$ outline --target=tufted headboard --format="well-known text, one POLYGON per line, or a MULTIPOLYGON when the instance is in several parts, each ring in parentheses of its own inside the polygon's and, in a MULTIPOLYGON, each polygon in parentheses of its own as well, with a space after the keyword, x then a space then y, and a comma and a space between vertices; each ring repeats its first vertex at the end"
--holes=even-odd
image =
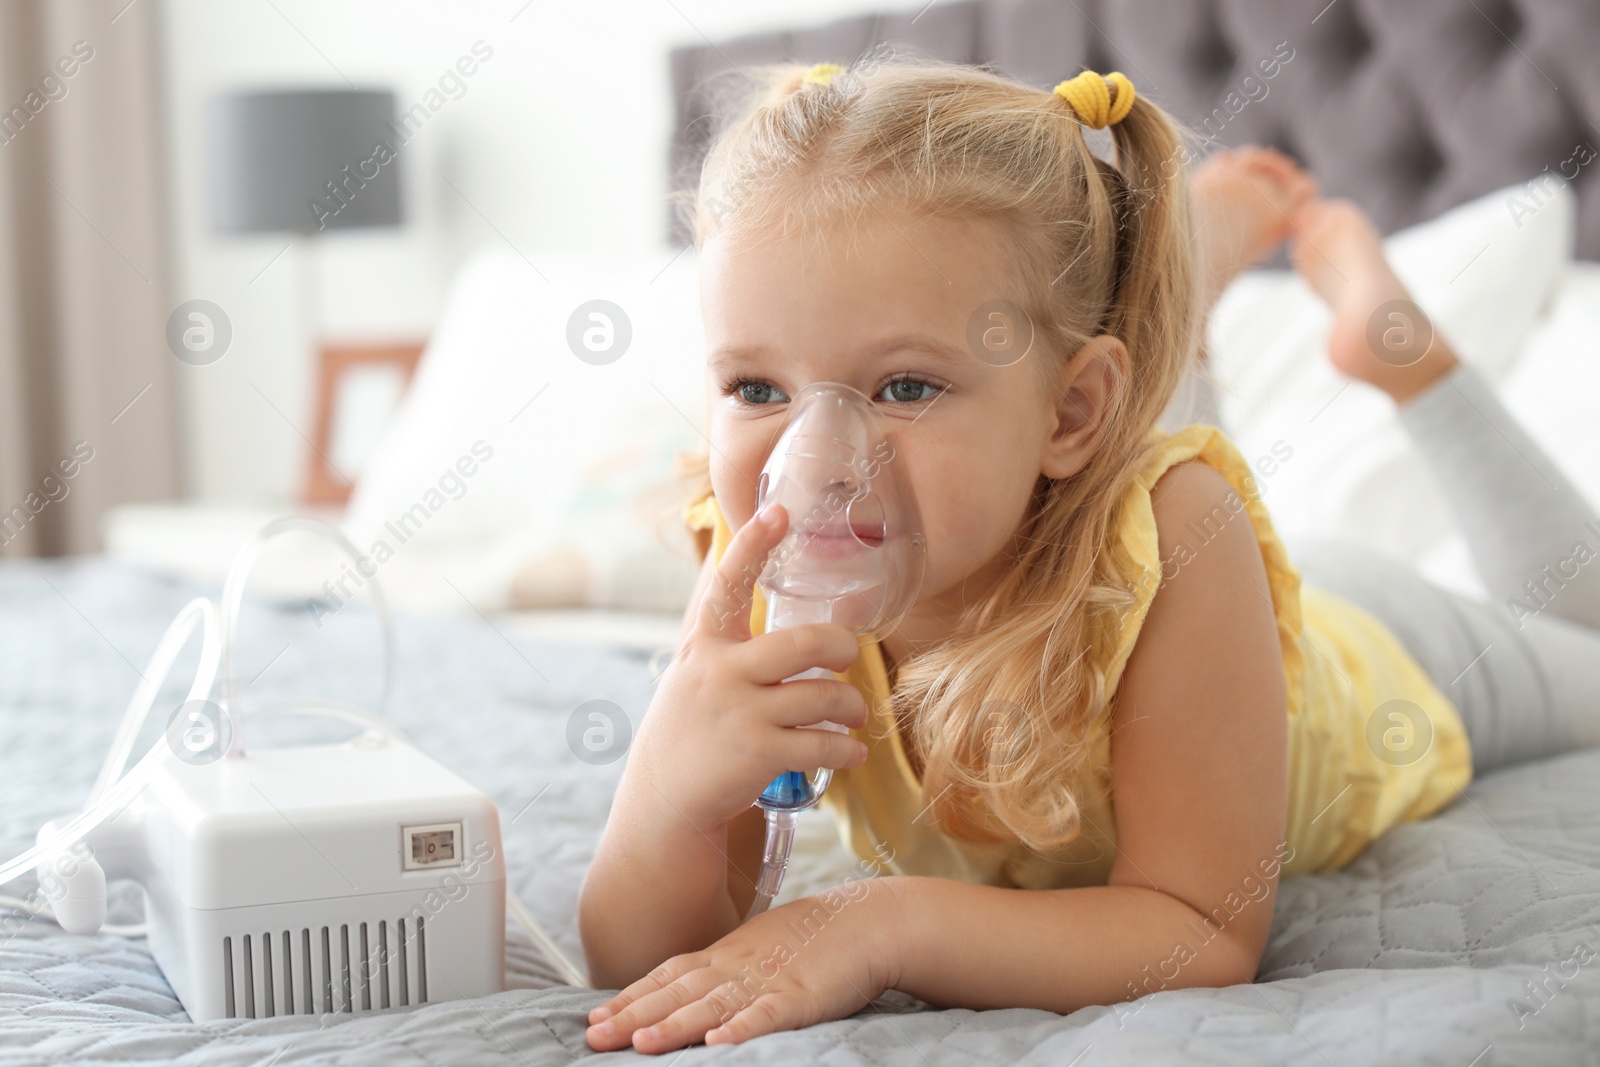
MULTIPOLYGON (((1218 144, 1263 143, 1286 150, 1319 177, 1326 194, 1352 197, 1389 233, 1495 189, 1527 180, 1525 207, 1531 210, 1556 182, 1570 183, 1579 201, 1578 256, 1600 261, 1600 3, 1595 0, 975 0, 933 3, 921 9, 678 49, 671 56, 677 122, 670 156, 675 188, 693 183, 713 128, 713 86, 740 66, 784 60, 848 62, 886 41, 895 51, 982 65, 1044 89, 1084 68, 1125 71, 1148 97, 1218 144)), ((673 220, 674 241, 688 239, 673 220)))

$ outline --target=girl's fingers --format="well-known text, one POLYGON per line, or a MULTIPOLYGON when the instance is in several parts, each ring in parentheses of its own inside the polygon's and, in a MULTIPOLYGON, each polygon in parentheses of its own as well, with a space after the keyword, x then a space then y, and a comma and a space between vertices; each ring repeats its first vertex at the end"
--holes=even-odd
POLYGON ((849 683, 831 679, 805 679, 784 683, 776 687, 770 698, 771 723, 786 727, 811 726, 826 720, 852 728, 861 728, 867 725, 868 711, 866 701, 857 688, 849 683))
MULTIPOLYGON (((610 1018, 590 1027, 587 1037, 592 1048, 609 1049, 625 1047, 637 1040, 636 1035, 640 1028, 648 1028, 677 1013, 687 1005, 699 1003, 725 981, 715 972, 704 967, 688 972, 662 987, 644 994, 610 1018)), ((698 1034, 691 1040, 698 1040, 698 1034)))
POLYGON ((702 599, 695 630, 704 635, 746 640, 750 639, 750 610, 755 582, 764 567, 768 554, 779 543, 787 529, 787 512, 781 505, 773 504, 759 512, 735 532, 702 599))
POLYGON ((778 992, 763 995, 722 1024, 706 1032, 703 1041, 708 1045, 743 1042, 752 1038, 779 1031, 794 1029, 802 1023, 798 1005, 793 997, 778 992))
POLYGON ((795 729, 787 732, 778 748, 785 767, 793 769, 827 768, 837 770, 854 768, 865 762, 868 750, 866 745, 847 734, 825 729, 795 729))
MULTIPOLYGON (((860 646, 854 634, 840 623, 811 623, 767 632, 753 638, 738 650, 741 669, 747 679, 758 684, 775 684, 806 670, 818 667, 841 673, 854 663, 860 652, 860 646)), ((744 623, 748 630, 748 614, 744 623)))
POLYGON ((664 1020, 650 1027, 636 1031, 634 1035, 635 1050, 647 1053, 660 1053, 705 1039, 707 1035, 754 1008, 759 1001, 773 999, 771 995, 756 996, 737 981, 721 981, 702 997, 676 1010, 664 1020))
POLYGON ((590 1011, 588 1021, 592 1024, 599 1023, 616 1015, 629 1005, 641 997, 673 982, 685 974, 702 966, 704 962, 703 956, 700 952, 671 957, 644 977, 630 984, 613 997, 590 1011))

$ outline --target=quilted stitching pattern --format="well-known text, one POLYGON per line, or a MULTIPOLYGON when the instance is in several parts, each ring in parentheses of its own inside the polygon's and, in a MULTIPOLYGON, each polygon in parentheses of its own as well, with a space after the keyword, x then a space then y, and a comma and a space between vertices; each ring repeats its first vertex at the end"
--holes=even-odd
MULTIPOLYGON (((1257 985, 1162 992, 1125 1006, 1088 1008, 1064 1017, 1040 1011, 935 1011, 890 995, 851 1018, 730 1048, 690 1050, 672 1063, 975 1064, 1237 1063, 1475 1065, 1594 1062, 1600 1036, 1600 960, 1539 1002, 1526 989, 1582 941, 1600 950, 1600 750, 1488 774, 1438 818, 1396 829, 1344 871, 1286 881, 1257 985), (1539 1009, 1518 1022, 1511 1001, 1539 1009)), ((556 986, 530 949, 514 940, 508 966, 515 989, 492 997, 382 1013, 190 1024, 140 940, 71 937, 44 923, 0 928, 0 1064, 408 1064, 484 1063, 539 1067, 584 1057, 583 1017, 604 995, 556 986)), ((620 770, 579 763, 565 748, 566 716, 584 699, 613 699, 638 723, 651 693, 643 658, 503 637, 479 623, 410 618, 400 620, 401 676, 392 716, 421 746, 493 795, 501 806, 512 881, 569 952, 580 953, 573 922, 576 893, 620 770)), ((198 590, 97 561, 0 565, 0 847, 9 855, 26 845, 39 822, 75 804, 87 791, 141 665, 169 617, 198 590)), ((374 665, 372 619, 353 607, 317 631, 303 609, 253 603, 242 625, 244 676, 267 669, 248 691, 258 701, 314 692, 367 702, 374 665)), ((131 920, 138 904, 125 892, 114 901, 114 919, 131 920)), ((807 876, 823 882, 828 864, 813 864, 807 876)))

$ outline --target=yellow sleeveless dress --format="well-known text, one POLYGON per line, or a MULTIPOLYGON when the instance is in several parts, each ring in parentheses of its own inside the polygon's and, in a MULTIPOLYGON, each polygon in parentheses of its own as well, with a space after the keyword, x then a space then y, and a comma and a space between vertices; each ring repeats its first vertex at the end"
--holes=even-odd
MULTIPOLYGON (((1152 431, 1161 446, 1122 501, 1117 530, 1126 577, 1139 599, 1124 617, 1122 638, 1105 668, 1108 688, 1115 691, 1163 572, 1150 490, 1168 468, 1194 459, 1221 471, 1235 490, 1226 503, 1235 515, 1246 513, 1262 550, 1277 619, 1287 684, 1288 800, 1283 875, 1342 868, 1392 825, 1429 816, 1453 800, 1471 779, 1470 745, 1458 711, 1380 621, 1343 599, 1303 586, 1260 500, 1252 472, 1234 445, 1214 427, 1195 425, 1174 434, 1152 431)), ((1066 846, 1045 855, 1016 842, 974 843, 942 834, 920 817, 928 804, 888 709, 889 684, 881 652, 876 642, 864 645, 854 665, 837 677, 858 686, 871 710, 868 727, 853 733, 870 747, 863 766, 837 773, 822 803, 833 811, 844 843, 874 872, 931 875, 991 885, 1041 889, 1106 884, 1114 854, 1108 710, 1093 727, 1097 771, 1079 785, 1083 832, 1066 846)), ((683 509, 691 530, 712 530, 711 553, 719 560, 733 536, 713 496, 708 494, 683 509)), ((765 601, 757 587, 752 607, 751 634, 765 630, 765 601)), ((1176 545, 1167 560, 1183 561, 1176 545)))

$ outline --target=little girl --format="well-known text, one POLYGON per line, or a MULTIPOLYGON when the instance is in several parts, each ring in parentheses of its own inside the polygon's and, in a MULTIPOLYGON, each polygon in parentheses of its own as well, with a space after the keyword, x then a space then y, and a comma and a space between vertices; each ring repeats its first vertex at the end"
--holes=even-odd
POLYGON ((583 940, 595 985, 625 989, 589 1014, 591 1047, 659 1052, 844 1018, 892 987, 943 1007, 1073 1010, 1166 989, 1252 982, 1268 937, 1279 876, 1341 868, 1389 828, 1451 804, 1476 771, 1600 742, 1600 565, 1586 565, 1600 545, 1600 521, 1475 374, 1436 337, 1419 352, 1368 346, 1369 322, 1409 307, 1370 223, 1276 153, 1252 150, 1215 155, 1189 184, 1175 127, 1121 75, 1082 74, 1046 94, 972 67, 895 61, 869 71, 780 69, 766 98, 715 142, 692 205, 714 396, 706 476, 686 514, 707 556, 679 646, 639 730, 579 905, 583 940), (1328 351, 1339 370, 1389 393, 1452 504, 1494 605, 1458 598, 1379 558, 1328 545, 1290 565, 1246 460, 1215 427, 1154 428, 1197 359, 1201 311, 1235 273, 1291 233, 1294 263, 1336 314, 1328 351), (790 520, 778 506, 754 516, 758 475, 798 389, 820 380, 852 384, 880 404, 919 502, 928 551, 921 597, 896 629, 872 643, 833 623, 763 633, 763 600, 753 581, 790 520), (751 803, 782 770, 836 768, 825 800, 871 877, 777 907, 742 924, 761 862, 762 815, 751 803), (966 342, 974 314, 1000 300, 1020 310, 1035 342, 1022 360, 983 359, 966 342), (1092 154, 1087 129, 1109 129, 1115 165, 1092 154), (838 677, 782 682, 817 665, 838 677), (828 720, 854 734, 795 728, 828 720))

